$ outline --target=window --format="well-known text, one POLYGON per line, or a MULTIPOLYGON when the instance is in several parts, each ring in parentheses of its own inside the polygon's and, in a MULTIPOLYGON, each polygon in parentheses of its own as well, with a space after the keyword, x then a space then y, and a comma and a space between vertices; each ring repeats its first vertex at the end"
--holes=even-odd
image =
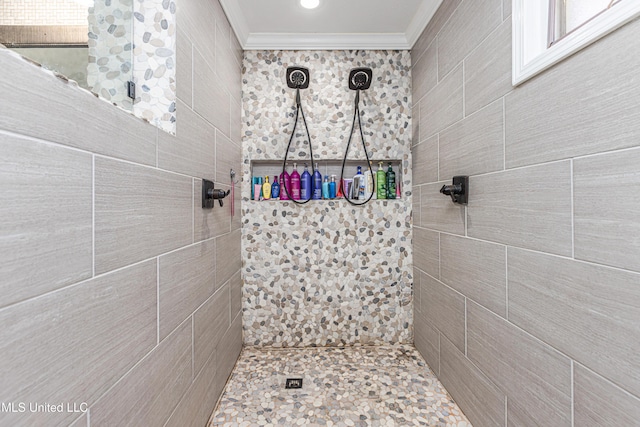
POLYGON ((514 86, 523 82, 628 22, 640 14, 640 1, 634 0, 513 0, 513 70, 512 79, 514 86))

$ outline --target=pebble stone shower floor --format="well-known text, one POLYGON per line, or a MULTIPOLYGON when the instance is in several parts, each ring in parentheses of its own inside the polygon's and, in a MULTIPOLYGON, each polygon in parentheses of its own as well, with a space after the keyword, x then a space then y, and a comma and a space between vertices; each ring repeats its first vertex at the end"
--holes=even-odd
POLYGON ((222 396, 209 422, 208 427, 229 426, 291 426, 302 425, 325 426, 408 426, 471 427, 470 423, 414 347, 407 345, 364 347, 284 349, 244 348, 222 396), (302 389, 285 389, 286 378, 303 378, 302 389))

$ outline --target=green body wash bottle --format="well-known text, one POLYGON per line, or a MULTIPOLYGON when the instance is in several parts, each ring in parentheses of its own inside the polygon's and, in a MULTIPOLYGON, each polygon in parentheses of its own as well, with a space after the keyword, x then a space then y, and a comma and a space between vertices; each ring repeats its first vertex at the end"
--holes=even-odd
POLYGON ((386 181, 387 199, 396 199, 396 175, 392 168, 392 164, 390 161, 388 165, 388 170, 386 174, 386 181))
POLYGON ((379 162, 379 168, 376 173, 376 193, 377 199, 387 199, 386 180, 386 174, 383 168, 383 162, 379 162))

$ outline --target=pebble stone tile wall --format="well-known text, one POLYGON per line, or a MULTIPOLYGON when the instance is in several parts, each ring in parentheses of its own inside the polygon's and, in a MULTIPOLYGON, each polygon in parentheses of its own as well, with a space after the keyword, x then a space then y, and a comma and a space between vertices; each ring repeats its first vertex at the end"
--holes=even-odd
MULTIPOLYGON (((246 51, 243 72, 243 265, 244 277, 243 300, 244 345, 285 347, 304 346, 334 346, 412 342, 411 159, 411 119, 410 54, 405 51, 246 51), (343 156, 351 124, 355 92, 348 90, 348 73, 354 67, 367 66, 373 69, 372 87, 361 94, 362 122, 369 154, 373 158, 397 159, 402 161, 402 198, 394 201, 373 201, 365 207, 353 207, 343 200, 311 202, 304 206, 295 205, 291 202, 250 200, 251 164, 253 160, 282 160, 293 125, 295 91, 286 87, 285 70, 293 64, 310 68, 310 87, 300 93, 317 159, 339 159, 343 156)), ((300 120, 289 159, 303 159, 308 156, 308 143, 300 120)), ((359 137, 354 137, 349 158, 364 159, 359 137)))
POLYGON ((110 0, 97 3, 89 11, 89 51, 88 82, 92 91, 104 99, 128 110, 168 132, 175 133, 176 114, 175 110, 176 18, 176 2, 169 0, 147 0, 143 2, 130 0, 110 0), (126 83, 130 80, 134 81, 136 88, 136 97, 133 101, 127 96, 126 83))
POLYGON ((127 97, 126 82, 132 79, 132 33, 133 0, 111 0, 95 2, 94 6, 89 8, 88 21, 88 55, 87 80, 90 90, 104 99, 129 111, 133 110, 133 100, 127 97))
POLYGON ((165 131, 175 134, 176 108, 176 85, 175 81, 176 47, 176 4, 174 0, 147 0, 136 1, 133 20, 134 26, 133 77, 137 90, 135 102, 133 108, 136 116, 146 119, 165 131))
POLYGON ((256 426, 285 426, 302 425, 325 426, 420 426, 443 427, 471 427, 470 423, 413 346, 398 345, 392 346, 273 350, 245 347, 224 393, 207 427, 256 426), (299 378, 303 380, 301 389, 285 389, 286 378, 299 378))

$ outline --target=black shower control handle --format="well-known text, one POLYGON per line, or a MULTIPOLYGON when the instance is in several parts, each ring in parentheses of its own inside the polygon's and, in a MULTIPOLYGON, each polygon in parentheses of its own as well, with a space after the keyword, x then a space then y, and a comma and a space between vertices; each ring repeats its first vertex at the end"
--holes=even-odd
POLYGON ((453 202, 456 203, 466 205, 468 201, 468 196, 469 180, 468 176, 455 176, 451 185, 443 185, 440 190, 440 193, 450 196, 453 202))
POLYGON ((202 179, 202 209, 209 209, 213 208, 216 200, 218 200, 220 206, 223 206, 223 199, 230 194, 230 190, 225 191, 221 189, 216 189, 213 182, 205 179, 202 179))

